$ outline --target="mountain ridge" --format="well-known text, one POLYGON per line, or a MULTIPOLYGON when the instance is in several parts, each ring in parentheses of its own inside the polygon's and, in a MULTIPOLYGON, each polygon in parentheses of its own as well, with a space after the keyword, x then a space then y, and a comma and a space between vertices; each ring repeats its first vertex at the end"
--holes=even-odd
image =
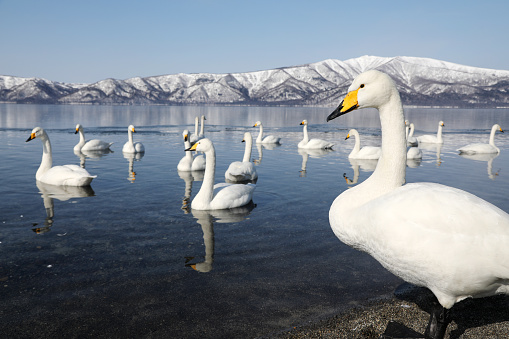
POLYGON ((346 92, 351 82, 356 75, 370 69, 377 69, 390 75, 396 83, 405 105, 421 106, 476 107, 509 107, 509 71, 474 67, 428 58, 398 56, 394 57, 365 56, 344 60, 330 59, 308 64, 258 71, 239 73, 186 73, 130 78, 124 80, 109 78, 90 84, 76 84, 57 82, 35 77, 27 78, 0 75, 0 102, 56 104, 118 104, 207 105, 281 105, 304 106, 330 106, 337 105, 346 92))

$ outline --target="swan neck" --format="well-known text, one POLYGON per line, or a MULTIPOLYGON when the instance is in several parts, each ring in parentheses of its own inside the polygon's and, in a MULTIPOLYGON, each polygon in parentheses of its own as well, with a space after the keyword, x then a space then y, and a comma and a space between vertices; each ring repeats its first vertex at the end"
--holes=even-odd
POLYGON ((303 139, 306 144, 309 140, 307 127, 306 123, 303 127, 303 135, 304 135, 303 139))
POLYGON ((130 128, 129 130, 128 128, 128 141, 132 146, 133 144, 133 133, 130 128))
POLYGON ((353 151, 354 152, 356 153, 360 151, 360 136, 357 130, 355 130, 351 133, 354 135, 355 139, 355 143, 353 151))
POLYGON ((197 137, 198 133, 199 125, 199 121, 197 117, 195 120, 195 134, 197 137))
POLYGON ((203 135, 204 133, 204 116, 202 116, 201 120, 200 135, 203 135))
POLYGON ((204 202, 208 205, 212 201, 213 195, 213 191, 215 172, 216 159, 214 146, 212 145, 210 149, 205 152, 206 160, 204 176, 202 184, 200 189, 195 198, 198 202, 204 202))
POLYGON ((262 142, 263 138, 263 125, 260 124, 259 127, 259 133, 257 138, 257 142, 262 142))
POLYGON ((244 156, 242 161, 245 162, 250 162, 251 155, 252 151, 252 139, 248 138, 246 138, 245 143, 245 149, 244 156))
POLYGON ((52 167, 52 151, 51 144, 49 138, 46 133, 45 131, 44 134, 40 137, 42 142, 43 150, 43 152, 40 166, 36 173, 36 179, 40 179, 44 174, 47 171, 52 167))
MULTIPOLYGON (((189 149, 191 147, 191 143, 190 143, 189 139, 186 141, 184 141, 184 146, 185 148, 183 149, 189 149)), ((187 151, 185 152, 186 154, 186 158, 189 159, 193 159, 193 155, 191 151, 187 151)))
POLYGON ((437 140, 440 142, 442 142, 442 134, 443 126, 440 124, 438 127, 437 136, 437 140))
POLYGON ((379 107, 382 136, 382 154, 373 175, 375 182, 381 183, 381 194, 394 189, 404 184, 406 172, 406 141, 404 123, 404 115, 399 94, 395 91, 387 104, 379 107))
POLYGON ((83 130, 80 129, 79 131, 80 139, 79 143, 82 144, 86 143, 85 142, 85 138, 83 130))
POLYGON ((490 145, 495 147, 495 145, 494 141, 497 128, 497 127, 498 126, 494 125, 491 130, 490 134, 489 143, 490 145))

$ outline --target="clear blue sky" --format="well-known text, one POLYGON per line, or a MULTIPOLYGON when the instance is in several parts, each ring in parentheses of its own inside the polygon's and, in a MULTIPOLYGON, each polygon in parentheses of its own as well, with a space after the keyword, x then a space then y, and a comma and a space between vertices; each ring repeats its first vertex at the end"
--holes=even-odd
POLYGON ((477 67, 509 70, 509 0, 479 1, 461 0, 349 1, 333 0, 327 1, 273 0, 265 1, 159 0, 122 1, 94 0, 79 1, 69 0, 0 0, 0 74, 27 77, 39 77, 55 81, 91 83, 107 78, 125 79, 137 76, 207 72, 214 73, 247 72, 315 62, 330 58, 344 60, 365 55, 427 57, 477 67))

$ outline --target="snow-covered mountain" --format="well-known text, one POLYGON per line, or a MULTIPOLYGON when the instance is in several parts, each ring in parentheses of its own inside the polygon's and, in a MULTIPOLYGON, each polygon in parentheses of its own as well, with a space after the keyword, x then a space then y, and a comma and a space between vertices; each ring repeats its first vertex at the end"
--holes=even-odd
POLYGON ((338 104, 354 77, 361 72, 371 69, 377 69, 387 73, 397 82, 404 105, 476 107, 509 107, 509 71, 477 68, 432 59, 411 57, 390 57, 363 56, 358 58, 343 61, 331 59, 315 63, 291 67, 244 73, 212 74, 207 73, 166 75, 141 78, 137 77, 124 80, 108 79, 91 84, 66 84, 38 78, 24 78, 9 76, 0 76, 0 101, 20 103, 81 103, 104 104, 234 104, 257 105, 305 105, 332 106, 338 104))

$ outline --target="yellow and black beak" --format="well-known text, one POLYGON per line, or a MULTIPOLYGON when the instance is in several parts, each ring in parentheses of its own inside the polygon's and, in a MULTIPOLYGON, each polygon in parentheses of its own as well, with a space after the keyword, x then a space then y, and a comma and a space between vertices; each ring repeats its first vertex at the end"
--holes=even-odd
POLYGON ((134 133, 136 133, 136 131, 134 127, 132 129, 133 134, 134 133))
POLYGON ((504 132, 501 127, 500 127, 499 131, 503 133, 504 133, 504 132))
POLYGON ((76 128, 75 133, 76 134, 80 131, 78 130, 80 129, 76 128))
POLYGON ((36 137, 35 133, 31 133, 30 137, 25 141, 28 142, 36 138, 36 137))
POLYGON ((253 126, 253 127, 257 127, 257 126, 256 122, 253 126))
POLYGON ((350 138, 350 134, 347 134, 346 138, 344 139, 346 140, 350 138))
POLYGON ((184 137, 184 140, 185 142, 188 141, 188 137, 187 133, 184 137))
POLYGON ((196 151, 197 145, 200 143, 198 142, 197 142, 190 147, 190 148, 184 150, 187 151, 196 151))
POLYGON ((351 112, 359 107, 357 98, 357 94, 359 89, 358 89, 348 93, 340 104, 327 118, 327 122, 347 113, 351 112))

